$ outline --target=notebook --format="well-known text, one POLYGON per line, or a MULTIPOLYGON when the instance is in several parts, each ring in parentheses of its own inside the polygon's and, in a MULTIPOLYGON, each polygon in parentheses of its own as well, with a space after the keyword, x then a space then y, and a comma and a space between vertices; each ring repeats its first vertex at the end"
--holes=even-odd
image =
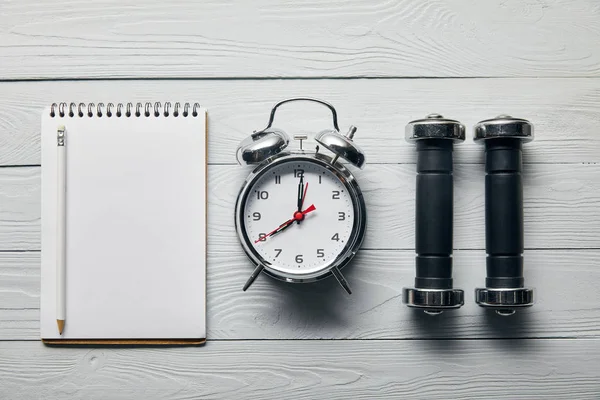
POLYGON ((55 103, 43 112, 41 133, 42 167, 41 339, 48 344, 72 344, 87 343, 110 344, 145 343, 156 344, 201 344, 206 338, 205 310, 206 288, 206 144, 207 136, 206 111, 197 104, 161 103, 103 105, 55 103), (65 234, 58 235, 58 171, 57 131, 64 129, 65 179, 65 234), (64 237, 64 262, 65 324, 61 335, 57 327, 57 275, 58 271, 57 250, 62 242, 64 237))

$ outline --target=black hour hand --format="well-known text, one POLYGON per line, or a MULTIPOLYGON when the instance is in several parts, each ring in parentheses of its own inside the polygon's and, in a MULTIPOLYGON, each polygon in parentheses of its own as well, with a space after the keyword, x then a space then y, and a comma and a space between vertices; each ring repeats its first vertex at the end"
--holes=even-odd
POLYGON ((301 175, 298 187, 297 207, 297 211, 300 212, 302 212, 303 197, 304 189, 303 175, 301 175))

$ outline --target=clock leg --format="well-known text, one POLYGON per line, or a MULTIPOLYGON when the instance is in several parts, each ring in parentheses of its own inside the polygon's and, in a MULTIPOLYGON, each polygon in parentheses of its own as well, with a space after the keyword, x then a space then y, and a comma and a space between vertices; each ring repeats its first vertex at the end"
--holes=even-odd
POLYGON ((264 266, 260 265, 256 267, 249 278, 246 282, 243 288, 243 291, 245 291, 249 288, 259 275, 262 271, 264 268, 264 266))
POLYGON ((332 270, 333 275, 348 294, 352 294, 352 292, 346 280, 339 269, 340 268, 334 267, 332 270))

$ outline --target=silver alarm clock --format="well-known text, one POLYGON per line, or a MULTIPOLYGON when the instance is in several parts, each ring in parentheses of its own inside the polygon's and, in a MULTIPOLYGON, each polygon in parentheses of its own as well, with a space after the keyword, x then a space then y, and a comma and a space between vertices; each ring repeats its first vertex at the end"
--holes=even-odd
POLYGON ((352 141, 357 128, 351 126, 346 136, 339 133, 336 109, 325 101, 309 98, 293 98, 279 102, 272 108, 270 118, 266 128, 256 131, 242 142, 237 150, 237 159, 240 164, 257 165, 243 184, 238 196, 235 209, 235 226, 243 249, 256 268, 242 289, 247 290, 261 272, 277 279, 292 283, 312 282, 333 275, 350 295, 351 290, 340 270, 350 262, 362 244, 365 234, 367 215, 365 203, 359 185, 350 171, 339 162, 340 157, 355 167, 363 168, 365 164, 365 155, 352 141), (313 138, 318 144, 312 149, 304 149, 302 143, 308 136, 298 136, 299 149, 289 150, 290 139, 284 131, 272 127, 276 110, 280 105, 295 101, 311 101, 326 106, 333 114, 333 128, 322 131, 313 138))

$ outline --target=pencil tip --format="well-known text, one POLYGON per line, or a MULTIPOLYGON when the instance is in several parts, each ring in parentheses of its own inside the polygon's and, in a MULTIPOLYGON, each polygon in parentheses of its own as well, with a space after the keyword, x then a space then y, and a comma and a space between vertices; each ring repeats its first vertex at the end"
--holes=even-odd
POLYGON ((65 320, 57 320, 57 322, 59 334, 62 334, 63 330, 64 330, 65 320))

